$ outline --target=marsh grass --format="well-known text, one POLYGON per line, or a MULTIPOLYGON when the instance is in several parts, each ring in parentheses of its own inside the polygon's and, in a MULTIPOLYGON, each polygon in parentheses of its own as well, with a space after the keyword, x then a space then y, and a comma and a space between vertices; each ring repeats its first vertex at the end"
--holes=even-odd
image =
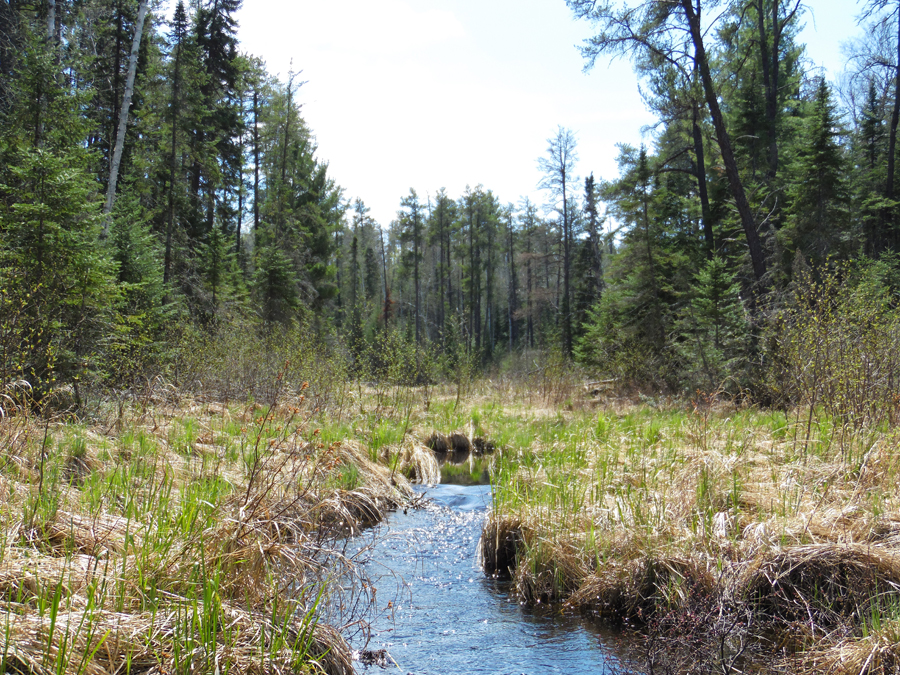
POLYGON ((379 521, 387 510, 406 503, 413 493, 404 475, 370 460, 367 446, 342 436, 341 421, 329 437, 313 420, 315 408, 299 389, 289 399, 233 404, 202 402, 179 392, 177 405, 171 402, 171 390, 159 394, 160 410, 145 403, 113 406, 112 423, 76 424, 32 417, 26 408, 0 417, 0 644, 0 672, 69 675, 121 673, 353 673, 344 632, 364 629, 375 592, 363 580, 347 535, 379 521))
POLYGON ((49 675, 113 672, 349 672, 345 637, 364 629, 374 596, 348 546, 348 539, 411 498, 410 481, 474 480, 490 472, 493 504, 479 545, 486 573, 508 576, 521 601, 583 612, 642 630, 647 661, 659 664, 655 672, 734 672, 734 668, 763 671, 893 673, 900 616, 900 518, 898 434, 885 419, 862 426, 824 407, 764 411, 720 402, 713 396, 639 400, 587 394, 579 374, 548 358, 522 361, 522 372, 469 381, 463 398, 455 383, 418 385, 401 368, 376 381, 324 381, 341 375, 336 361, 313 373, 324 355, 312 349, 309 359, 274 372, 274 383, 237 395, 252 373, 217 374, 185 390, 156 381, 149 392, 94 407, 99 417, 91 423, 12 415, 0 419, 0 627, 5 671, 49 675), (436 441, 445 443, 444 457, 466 454, 461 464, 441 463, 436 441))
MULTIPOLYGON (((506 432, 508 445, 492 474, 493 509, 484 527, 481 549, 485 572, 509 575, 522 603, 558 603, 569 610, 591 613, 614 623, 643 626, 647 645, 682 630, 681 639, 725 640, 741 644, 742 659, 752 652, 767 668, 813 672, 813 664, 838 663, 841 650, 854 653, 855 673, 882 672, 900 662, 900 649, 885 636, 895 628, 900 599, 900 502, 895 489, 900 472, 896 432, 886 426, 854 428, 836 422, 828 410, 767 412, 706 401, 670 406, 607 406, 599 412, 576 411, 561 417, 522 415, 517 431, 506 432), (711 632, 688 626, 702 604, 724 623, 711 632), (775 648, 761 648, 776 634, 793 655, 782 661, 775 648)), ((732 668, 723 648, 714 660, 718 668, 732 668)), ((843 667, 825 672, 852 672, 843 667)))
POLYGON ((412 503, 410 480, 433 484, 442 480, 439 459, 425 443, 434 428, 465 442, 467 457, 459 467, 469 480, 481 479, 496 462, 502 447, 515 442, 519 416, 492 398, 494 385, 479 380, 466 383, 473 399, 459 401, 459 389, 404 385, 404 373, 390 371, 388 380, 369 384, 347 381, 337 362, 313 345, 304 361, 276 363, 285 351, 274 341, 263 358, 226 341, 209 345, 209 362, 186 360, 178 364, 180 384, 148 379, 146 389, 94 399, 79 417, 35 416, 28 406, 14 407, 8 396, 0 420, 0 618, 0 672, 70 675, 145 672, 172 673, 351 672, 346 638, 365 637, 377 590, 363 577, 351 537, 381 520, 387 510, 412 503))

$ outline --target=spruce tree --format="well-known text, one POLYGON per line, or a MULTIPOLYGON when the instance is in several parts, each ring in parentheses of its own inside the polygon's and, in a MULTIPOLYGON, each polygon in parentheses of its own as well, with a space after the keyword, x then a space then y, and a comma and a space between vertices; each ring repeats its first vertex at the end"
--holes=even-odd
POLYGON ((200 275, 200 286, 197 299, 195 303, 202 322, 208 324, 221 320, 235 319, 243 293, 243 286, 236 255, 227 235, 220 227, 215 227, 207 236, 206 240, 199 249, 198 264, 200 275))
POLYGON ((731 265, 720 257, 716 256, 705 263, 695 278, 690 299, 680 312, 674 328, 678 335, 674 348, 680 359, 679 369, 685 385, 691 390, 699 387, 711 393, 724 386, 733 391, 745 384, 741 377, 748 354, 749 328, 746 311, 741 302, 739 293, 740 285, 736 280, 731 265))
POLYGON ((63 84, 55 51, 45 45, 40 37, 33 36, 21 59, 15 94, 20 104, 5 115, 0 126, 0 257, 4 290, 8 299, 4 309, 14 314, 3 317, 4 326, 14 321, 22 341, 3 356, 4 377, 28 380, 39 397, 49 391, 56 381, 75 381, 100 367, 99 343, 111 326, 117 291, 114 285, 115 266, 107 247, 99 245, 99 211, 92 153, 85 146, 89 122, 83 114, 87 94, 63 84))
POLYGON ((423 258, 422 249, 424 241, 425 227, 425 219, 421 203, 415 190, 411 188, 409 193, 401 202, 401 211, 398 215, 400 230, 400 240, 408 246, 404 256, 404 265, 412 270, 413 279, 414 334, 416 344, 421 344, 423 335, 421 329, 421 302, 422 298, 420 284, 420 264, 423 258))
POLYGON ((290 259, 283 253, 278 245, 271 241, 267 241, 257 248, 256 269, 253 280, 253 288, 259 317, 270 327, 275 324, 291 325, 296 322, 302 307, 295 269, 290 259))
POLYGON ((838 139, 840 134, 836 108, 828 84, 820 78, 800 135, 796 157, 791 168, 792 179, 788 189, 788 206, 787 223, 781 234, 785 253, 791 260, 798 250, 814 265, 823 263, 829 255, 842 255, 856 249, 856 241, 847 227, 848 220, 845 158, 838 139))

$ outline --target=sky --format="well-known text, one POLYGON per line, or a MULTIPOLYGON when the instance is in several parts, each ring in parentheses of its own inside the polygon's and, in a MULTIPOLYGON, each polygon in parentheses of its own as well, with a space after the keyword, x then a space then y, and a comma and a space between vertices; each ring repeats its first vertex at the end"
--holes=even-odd
MULTIPOLYGON (((539 204, 545 199, 537 188, 541 175, 536 164, 559 125, 572 130, 578 139, 578 176, 616 177, 617 143, 641 144, 643 127, 655 122, 642 103, 630 64, 626 60, 600 61, 586 74, 577 46, 592 33, 590 24, 575 21, 563 0, 246 0, 238 16, 243 51, 265 59, 269 72, 284 78, 292 68, 305 83, 298 93, 303 115, 316 137, 319 158, 328 162, 330 172, 349 201, 359 197, 371 210, 369 214, 384 226, 396 217, 400 201, 414 187, 423 201, 444 186, 453 199, 480 183, 506 204, 527 196, 539 204)), ((803 35, 809 59, 833 78, 843 67, 839 43, 860 33, 854 19, 859 10, 855 0, 809 0, 803 35)))

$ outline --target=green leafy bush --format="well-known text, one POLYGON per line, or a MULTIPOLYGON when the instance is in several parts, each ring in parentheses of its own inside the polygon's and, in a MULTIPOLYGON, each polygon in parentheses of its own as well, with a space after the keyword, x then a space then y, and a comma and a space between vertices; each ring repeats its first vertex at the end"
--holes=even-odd
POLYGON ((900 421, 900 312, 897 301, 900 278, 897 257, 885 256, 881 260, 830 267, 817 278, 807 271, 798 279, 793 299, 776 319, 769 342, 769 383, 775 397, 785 404, 795 404, 824 411, 838 424, 856 428, 900 421))

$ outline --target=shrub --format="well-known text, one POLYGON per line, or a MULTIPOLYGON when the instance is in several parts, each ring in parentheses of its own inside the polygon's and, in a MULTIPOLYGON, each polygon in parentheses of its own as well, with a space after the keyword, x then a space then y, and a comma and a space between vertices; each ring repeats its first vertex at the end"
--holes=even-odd
POLYGON ((836 424, 859 428, 887 422, 893 424, 900 420, 900 312, 897 305, 897 259, 887 258, 878 261, 854 265, 844 264, 826 269, 818 279, 808 271, 799 277, 791 304, 777 316, 769 341, 769 383, 775 398, 785 404, 820 409, 832 417, 836 424))

